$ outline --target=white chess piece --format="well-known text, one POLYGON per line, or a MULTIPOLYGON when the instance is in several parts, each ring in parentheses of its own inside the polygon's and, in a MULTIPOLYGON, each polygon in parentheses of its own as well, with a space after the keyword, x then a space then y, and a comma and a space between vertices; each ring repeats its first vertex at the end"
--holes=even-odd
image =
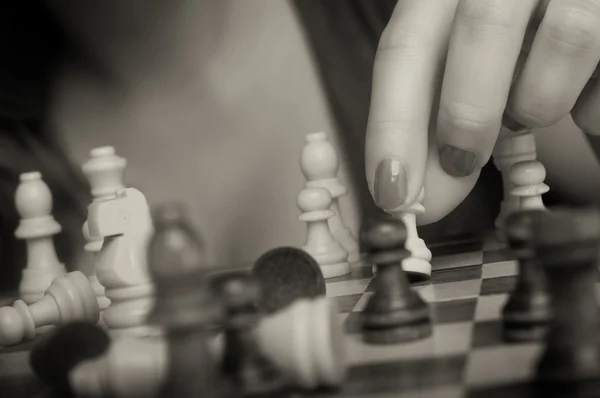
POLYGON ((512 185, 510 176, 512 166, 517 163, 522 161, 533 160, 537 159, 537 153, 535 139, 531 131, 517 134, 503 127, 500 132, 500 134, 493 151, 493 162, 502 175, 504 195, 499 214, 495 221, 495 226, 497 234, 497 238, 501 241, 505 241, 504 230, 504 223, 507 216, 513 212, 519 210, 519 199, 512 194, 512 185))
POLYGON ((546 171, 542 163, 535 160, 516 163, 511 169, 511 180, 513 185, 512 194, 520 200, 519 211, 528 210, 546 210, 541 196, 549 191, 549 186, 544 183, 546 176, 546 171))
POLYGON ((424 188, 422 188, 415 202, 401 211, 391 214, 396 218, 401 219, 405 224, 407 232, 407 237, 405 247, 412 254, 403 261, 403 268, 406 272, 428 278, 431 276, 432 269, 431 264, 432 254, 423 239, 419 237, 416 223, 417 215, 424 213, 425 209, 422 204, 425 193, 424 188))
MULTIPOLYGON (((117 190, 125 188, 123 180, 123 174, 127 163, 125 159, 116 155, 114 147, 110 146, 96 147, 90 151, 90 158, 82 167, 83 172, 88 180, 91 187, 91 191, 94 201, 101 200, 107 198, 114 197, 117 190)), ((91 239, 86 221, 82 228, 82 232, 86 240, 85 251, 91 253, 92 259, 95 263, 96 254, 101 250, 103 239, 91 239)), ((105 295, 105 289, 99 282, 94 269, 94 273, 90 276, 90 280, 97 295, 99 304, 101 311, 105 310, 111 302, 105 295)))
POLYGON ((129 188, 118 191, 115 197, 93 202, 88 208, 88 224, 90 236, 94 239, 103 239, 103 245, 97 255, 96 272, 99 281, 105 288, 106 296, 112 301, 103 314, 104 323, 114 337, 129 335, 139 337, 155 335, 161 333, 158 329, 146 324, 147 317, 154 304, 154 286, 149 273, 146 253, 149 241, 154 231, 149 206, 143 194, 134 188, 129 188))
POLYGON ((26 304, 30 305, 40 300, 54 279, 66 274, 66 268, 58 259, 54 245, 53 236, 61 232, 61 227, 51 214, 53 201, 50 189, 43 180, 39 171, 24 173, 20 175, 20 182, 15 195, 15 205, 21 217, 20 223, 15 232, 15 237, 26 241, 27 249, 27 262, 22 274, 22 278, 19 288, 20 297, 26 304))
POLYGON ((298 206, 302 213, 298 218, 307 224, 307 239, 303 250, 312 255, 320 266, 325 278, 330 278, 349 274, 351 270, 348 260, 348 253, 334 238, 328 226, 328 219, 332 217, 334 213, 330 208, 332 198, 327 189, 323 188, 306 188, 299 195, 297 201, 298 206))
POLYGON ((337 176, 340 165, 339 158, 334 147, 328 139, 324 132, 308 133, 305 137, 306 144, 301 152, 300 163, 301 171, 305 178, 307 188, 324 188, 328 190, 332 198, 330 209, 335 213, 328 221, 329 227, 334 237, 343 247, 349 254, 348 261, 352 264, 360 262, 360 250, 356 239, 350 230, 344 223, 341 214, 339 203, 339 198, 347 194, 347 187, 342 184, 337 176))

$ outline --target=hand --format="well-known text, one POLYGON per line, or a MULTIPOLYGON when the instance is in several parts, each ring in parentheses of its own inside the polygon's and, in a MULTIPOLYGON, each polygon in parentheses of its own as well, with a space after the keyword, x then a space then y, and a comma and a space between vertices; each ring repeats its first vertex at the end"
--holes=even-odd
POLYGON ((476 183, 480 170, 489 160, 502 123, 513 131, 552 125, 571 112, 576 124, 587 133, 600 135, 600 85, 592 78, 600 57, 600 0, 399 0, 392 17, 381 38, 374 67, 373 88, 366 142, 366 170, 369 186, 377 204, 385 210, 398 210, 414 202, 424 185, 426 214, 419 220, 421 224, 437 221, 461 203, 476 183))

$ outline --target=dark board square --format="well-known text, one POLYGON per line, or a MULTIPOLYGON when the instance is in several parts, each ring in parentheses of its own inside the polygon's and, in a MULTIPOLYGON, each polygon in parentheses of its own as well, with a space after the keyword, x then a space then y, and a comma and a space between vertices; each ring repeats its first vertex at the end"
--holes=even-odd
POLYGON ((476 349, 477 348, 490 347, 504 344, 502 336, 502 324, 500 320, 489 320, 491 321, 476 322, 473 329, 472 342, 472 347, 476 349))
POLYGON ((437 324, 464 322, 472 321, 474 319, 477 300, 476 298, 468 298, 457 300, 447 301, 432 303, 431 306, 433 320, 437 324))
POLYGON ((360 322, 360 312, 350 312, 345 321, 345 330, 347 334, 359 334, 361 333, 360 322))
POLYGON ((485 251, 483 253, 483 264, 489 264, 498 262, 509 261, 515 260, 516 258, 512 252, 509 248, 502 248, 497 250, 485 251))
POLYGON ((474 265, 463 267, 437 270, 432 273, 431 284, 437 284, 454 282, 471 280, 480 279, 482 275, 482 265, 474 265))
POLYGON ((470 253, 484 250, 483 249, 483 240, 479 238, 478 239, 457 241, 446 244, 433 245, 429 245, 428 247, 432 253, 433 257, 438 257, 464 253, 470 253))
POLYGON ((50 389, 42 384, 33 374, 21 377, 13 376, 9 378, 4 378, 0 377, 0 389, 2 398, 20 398, 33 397, 38 398, 47 397, 49 398, 55 396, 58 398, 58 395, 52 395, 50 389))
POLYGON ((515 275, 510 275, 512 276, 507 276, 494 278, 484 279, 482 281, 480 295, 487 295, 502 294, 511 292, 514 288, 516 284, 517 279, 515 275))
POLYGON ((372 394, 393 392, 400 397, 402 392, 424 390, 443 386, 462 385, 466 362, 466 357, 462 355, 444 357, 411 359, 396 362, 378 363, 360 365, 352 368, 338 394, 345 397, 358 395, 365 396, 372 394))
POLYGON ((375 286, 374 282, 375 278, 372 278, 369 282, 367 288, 366 287, 365 292, 374 292, 375 290, 375 286))
POLYGON ((347 313, 351 312, 360 299, 363 294, 357 294, 353 295, 349 295, 336 297, 333 299, 336 301, 340 313, 347 313))
POLYGON ((518 383, 514 383, 503 385, 480 387, 469 389, 469 390, 465 398, 530 398, 535 396, 534 393, 533 383, 527 382, 520 382, 518 383))

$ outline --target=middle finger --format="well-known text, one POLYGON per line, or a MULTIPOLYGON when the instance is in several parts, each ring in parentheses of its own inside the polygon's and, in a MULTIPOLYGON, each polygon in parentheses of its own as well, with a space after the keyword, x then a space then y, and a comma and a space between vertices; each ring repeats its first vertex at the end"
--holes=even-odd
POLYGON ((486 164, 490 157, 501 123, 502 116, 506 103, 515 66, 520 52, 528 22, 536 7, 538 0, 461 0, 456 11, 455 22, 451 36, 439 107, 437 136, 440 150, 440 164, 447 174, 457 177, 466 177, 486 164))

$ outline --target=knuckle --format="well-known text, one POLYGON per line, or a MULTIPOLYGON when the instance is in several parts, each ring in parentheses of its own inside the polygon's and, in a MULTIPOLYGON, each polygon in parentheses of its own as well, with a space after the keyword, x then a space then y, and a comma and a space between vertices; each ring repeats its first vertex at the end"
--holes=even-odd
POLYGON ((457 10, 457 17, 472 24, 505 27, 513 27, 517 21, 514 11, 515 7, 511 5, 515 2, 504 0, 462 0, 459 4, 457 10))
POLYGON ((383 52, 389 50, 411 50, 423 47, 423 40, 418 35, 410 33, 409 31, 402 26, 394 25, 388 25, 385 29, 381 36, 378 47, 378 52, 383 52))
POLYGON ((552 124, 561 118, 556 116, 559 113, 553 108, 557 108, 546 99, 546 101, 540 100, 535 100, 534 96, 530 96, 529 100, 514 107, 514 114, 518 119, 522 123, 529 127, 540 127, 552 124))
POLYGON ((500 116, 490 110, 475 106, 453 102, 441 105, 439 114, 441 119, 440 121, 450 132, 457 131, 475 135, 475 136, 492 128, 497 127, 500 122, 500 116))
POLYGON ((600 36, 600 19, 597 15, 579 7, 569 7, 554 17, 547 20, 545 26, 546 33, 552 47, 556 50, 569 53, 574 51, 579 52, 592 50, 598 47, 600 36))

